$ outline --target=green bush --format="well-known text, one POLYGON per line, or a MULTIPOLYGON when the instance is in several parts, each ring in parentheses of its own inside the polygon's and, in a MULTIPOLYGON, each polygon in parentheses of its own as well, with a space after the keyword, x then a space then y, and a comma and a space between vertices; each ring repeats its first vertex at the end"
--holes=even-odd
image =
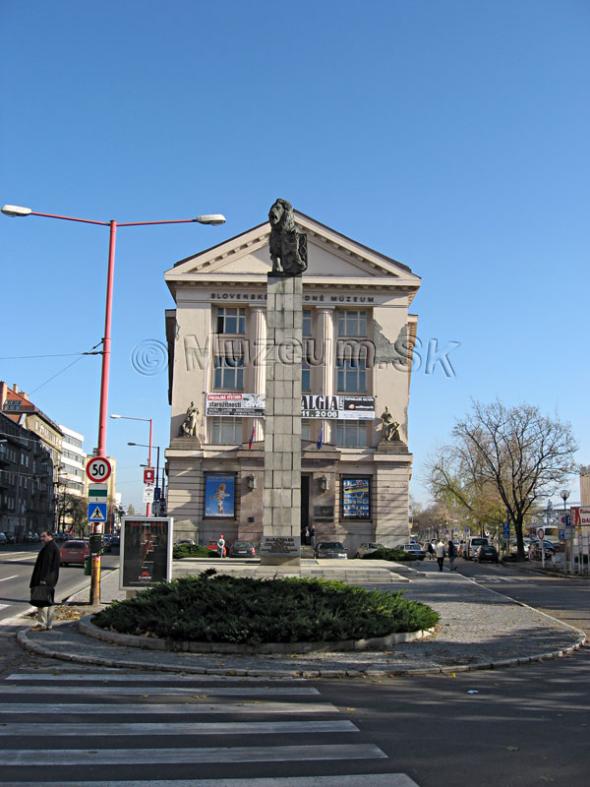
POLYGON ((181 559, 187 557, 208 557, 212 556, 215 557, 218 555, 211 555, 206 547, 198 545, 181 544, 179 545, 174 545, 173 550, 173 559, 181 559))
POLYGON ((417 560, 416 556, 409 553, 400 548, 387 548, 383 547, 367 554, 363 555, 363 559, 374 559, 394 561, 399 562, 417 560))
POLYGON ((202 642, 259 643, 269 642, 332 641, 384 636, 390 633, 416 631, 434 626, 440 617, 430 607, 404 598, 401 593, 368 590, 333 581, 291 578, 265 580, 216 574, 215 568, 197 576, 185 577, 147 589, 131 599, 113 603, 94 617, 94 623, 101 627, 123 633, 139 635, 151 634, 166 639, 202 642))

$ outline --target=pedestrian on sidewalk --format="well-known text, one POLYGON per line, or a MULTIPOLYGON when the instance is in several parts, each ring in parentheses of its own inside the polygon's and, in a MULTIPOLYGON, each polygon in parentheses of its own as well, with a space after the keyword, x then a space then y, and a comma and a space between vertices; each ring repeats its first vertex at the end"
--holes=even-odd
POLYGON ((427 545, 427 550, 428 556, 431 561, 434 559, 435 555, 435 549, 433 544, 430 540, 427 545))
POLYGON ((219 558, 224 558, 226 554, 226 550, 225 547, 226 543, 223 534, 220 534, 220 536, 217 542, 217 545, 219 554, 219 558))
POLYGON ((453 541, 449 539, 448 545, 447 552, 449 559, 449 571, 456 571, 455 561, 457 554, 457 549, 453 541))
POLYGON ((438 539, 440 540, 437 542, 435 550, 437 562, 439 567, 439 572, 443 572, 443 568, 445 553, 445 546, 442 540, 438 539))
POLYGON ((53 622, 54 591, 58 581, 60 564, 60 551, 51 534, 47 531, 43 531, 40 536, 43 546, 37 556, 30 583, 31 597, 31 605, 37 607, 37 625, 33 628, 37 630, 51 630, 53 622))

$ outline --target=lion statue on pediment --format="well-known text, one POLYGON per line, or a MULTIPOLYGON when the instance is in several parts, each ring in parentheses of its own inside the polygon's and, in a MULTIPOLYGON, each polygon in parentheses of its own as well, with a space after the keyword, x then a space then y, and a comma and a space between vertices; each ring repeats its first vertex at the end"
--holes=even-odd
POLYGON ((271 232, 269 242, 271 260, 273 264, 272 273, 287 276, 301 275, 307 268, 307 236, 296 231, 292 204, 283 199, 277 199, 269 210, 269 217, 271 232))

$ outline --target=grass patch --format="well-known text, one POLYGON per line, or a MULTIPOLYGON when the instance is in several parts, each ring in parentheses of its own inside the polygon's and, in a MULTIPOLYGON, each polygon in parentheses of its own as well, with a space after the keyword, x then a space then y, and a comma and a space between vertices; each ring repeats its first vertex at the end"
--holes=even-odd
POLYGON ((147 589, 134 598, 112 604, 94 617, 93 622, 100 627, 122 633, 138 635, 153 635, 166 639, 200 642, 255 643, 278 642, 324 642, 385 636, 395 632, 409 632, 433 627, 439 619, 438 614, 426 605, 405 599, 401 593, 368 590, 333 581, 291 578, 265 580, 216 574, 215 568, 195 577, 185 577, 147 589))
POLYGON ((362 559, 382 560, 386 560, 398 562, 413 561, 418 559, 416 556, 404 551, 403 549, 393 548, 381 548, 364 555, 362 559))

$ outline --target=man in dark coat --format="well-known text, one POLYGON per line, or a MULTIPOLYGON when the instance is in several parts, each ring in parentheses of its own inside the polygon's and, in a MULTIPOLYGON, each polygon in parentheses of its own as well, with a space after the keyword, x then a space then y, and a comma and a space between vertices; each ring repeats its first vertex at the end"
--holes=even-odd
POLYGON ((51 533, 44 531, 40 537, 44 544, 37 557, 30 583, 32 597, 30 602, 38 608, 37 624, 36 628, 50 631, 52 627, 54 596, 54 591, 59 577, 60 559, 60 551, 51 533), (33 599, 33 589, 47 589, 46 593, 37 591, 33 599), (37 598, 36 595, 45 595, 45 598, 37 598))

